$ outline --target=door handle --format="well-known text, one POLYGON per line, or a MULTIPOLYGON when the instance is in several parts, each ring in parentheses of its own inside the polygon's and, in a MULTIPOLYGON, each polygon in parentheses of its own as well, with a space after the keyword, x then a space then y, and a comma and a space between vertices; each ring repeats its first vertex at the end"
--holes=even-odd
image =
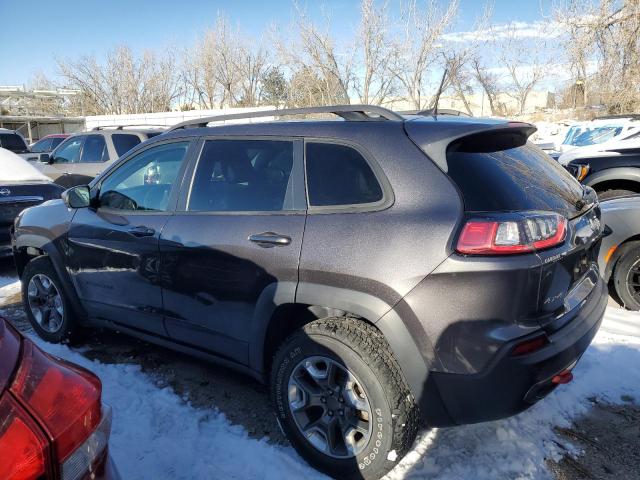
POLYGON ((285 246, 291 244, 291 238, 287 236, 278 234, 273 232, 265 232, 263 233, 250 235, 248 238, 249 241, 256 243, 260 246, 266 248, 277 246, 285 246))
POLYGON ((152 228, 147 227, 143 226, 137 226, 130 229, 129 233, 136 237, 144 237, 151 236, 155 235, 155 230, 152 228))

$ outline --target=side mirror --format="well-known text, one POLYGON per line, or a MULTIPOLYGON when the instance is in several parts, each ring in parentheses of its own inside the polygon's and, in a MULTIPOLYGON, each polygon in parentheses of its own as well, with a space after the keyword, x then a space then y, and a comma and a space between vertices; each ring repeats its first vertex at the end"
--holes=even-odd
POLYGON ((76 209, 79 208, 86 208, 90 206, 91 201, 90 194, 90 190, 89 186, 85 185, 80 185, 82 186, 77 186, 64 191, 61 195, 62 200, 63 200, 67 207, 76 209))
POLYGON ((39 161, 42 163, 52 164, 52 159, 48 153, 43 153, 39 155, 39 161))

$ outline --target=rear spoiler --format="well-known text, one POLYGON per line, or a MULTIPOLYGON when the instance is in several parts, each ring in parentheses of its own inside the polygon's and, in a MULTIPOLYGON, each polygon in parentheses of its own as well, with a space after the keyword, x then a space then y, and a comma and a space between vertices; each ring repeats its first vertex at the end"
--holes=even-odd
POLYGON ((449 171, 446 156, 448 150, 484 152, 497 151, 518 147, 524 145, 528 139, 537 129, 534 125, 523 122, 511 122, 487 120, 476 122, 470 119, 469 121, 438 121, 438 128, 434 128, 434 122, 408 121, 404 122, 405 131, 411 140, 433 161, 445 172, 449 171))

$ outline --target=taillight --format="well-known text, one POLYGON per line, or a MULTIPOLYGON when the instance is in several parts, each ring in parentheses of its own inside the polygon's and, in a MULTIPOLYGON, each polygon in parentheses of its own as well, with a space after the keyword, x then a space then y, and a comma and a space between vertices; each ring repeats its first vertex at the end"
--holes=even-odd
POLYGON ((4 480, 34 480, 43 477, 46 473, 48 461, 48 439, 32 419, 9 394, 4 394, 0 399, 0 478, 4 480))
POLYGON ((536 251, 559 245, 564 242, 566 236, 567 222, 566 218, 560 215, 552 213, 533 213, 509 217, 509 219, 471 219, 466 222, 459 237, 456 248, 459 253, 474 255, 505 255, 536 251))
POLYGON ((29 342, 24 342, 24 351, 22 361, 11 389, 12 393, 17 397, 36 419, 40 421, 53 441, 54 449, 57 459, 61 463, 79 447, 94 431, 100 422, 101 408, 101 385, 98 379, 88 372, 56 361, 35 347, 29 342))

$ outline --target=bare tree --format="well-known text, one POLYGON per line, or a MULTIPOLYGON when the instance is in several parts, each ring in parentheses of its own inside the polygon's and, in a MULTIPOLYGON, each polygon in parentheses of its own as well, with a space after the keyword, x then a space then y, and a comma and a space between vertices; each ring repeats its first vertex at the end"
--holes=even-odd
POLYGON ((526 103, 532 91, 544 79, 549 67, 548 62, 538 53, 545 50, 544 42, 534 42, 530 39, 524 41, 516 35, 515 24, 510 24, 501 37, 500 43, 496 45, 499 50, 498 59, 500 67, 505 73, 507 85, 505 93, 516 101, 518 113, 523 114, 526 108, 526 103))
POLYGON ((213 27, 206 32, 193 48, 185 52, 182 68, 182 76, 189 90, 187 97, 191 103, 196 103, 202 108, 217 108, 239 106, 254 106, 260 103, 260 83, 269 65, 266 50, 261 46, 261 42, 251 42, 236 28, 232 28, 227 17, 219 14, 213 27))
POLYGON ((565 46, 574 75, 574 81, 581 81, 585 103, 590 95, 594 100, 605 103, 611 112, 632 112, 640 108, 640 33, 640 0, 600 0, 596 3, 585 0, 566 0, 556 7, 555 19, 567 29, 568 33, 565 46))
POLYGON ((485 67, 480 56, 475 54, 471 59, 469 63, 471 73, 476 82, 480 85, 489 103, 491 115, 501 115, 505 113, 501 107, 498 96, 500 91, 499 84, 499 80, 498 76, 485 67))
POLYGON ((105 60, 102 64, 93 56, 84 56, 74 61, 58 60, 58 66, 67 86, 81 90, 78 100, 82 102, 84 114, 124 114, 165 111, 170 109, 173 102, 180 94, 178 81, 175 75, 175 61, 170 53, 161 58, 148 50, 137 58, 128 46, 121 46, 109 52, 105 60))
POLYGON ((375 104, 379 105, 385 103, 394 92, 396 79, 391 70, 391 65, 396 53, 391 37, 391 33, 386 1, 379 6, 376 5, 374 0, 362 0, 360 7, 360 26, 355 47, 357 54, 357 70, 363 73, 355 75, 354 84, 361 103, 366 104, 375 104))
POLYGON ((427 0, 423 6, 416 0, 409 0, 403 7, 401 16, 402 24, 401 40, 397 47, 397 51, 392 68, 394 76, 398 79, 413 107, 417 109, 422 109, 429 104, 431 96, 427 95, 427 91, 431 91, 433 86, 429 85, 430 75, 437 64, 440 47, 439 42, 444 31, 450 26, 457 14, 459 4, 458 0, 452 0, 446 9, 442 10, 436 0, 427 0))
POLYGON ((339 52, 335 42, 330 33, 331 20, 327 14, 324 19, 325 25, 321 28, 312 22, 304 11, 295 2, 295 24, 292 29, 294 33, 294 38, 283 38, 276 35, 274 39, 282 64, 287 65, 293 73, 292 79, 298 76, 298 80, 304 78, 313 83, 310 90, 319 92, 316 98, 321 98, 324 103, 349 103, 351 86, 353 81, 353 55, 349 52, 339 52))

